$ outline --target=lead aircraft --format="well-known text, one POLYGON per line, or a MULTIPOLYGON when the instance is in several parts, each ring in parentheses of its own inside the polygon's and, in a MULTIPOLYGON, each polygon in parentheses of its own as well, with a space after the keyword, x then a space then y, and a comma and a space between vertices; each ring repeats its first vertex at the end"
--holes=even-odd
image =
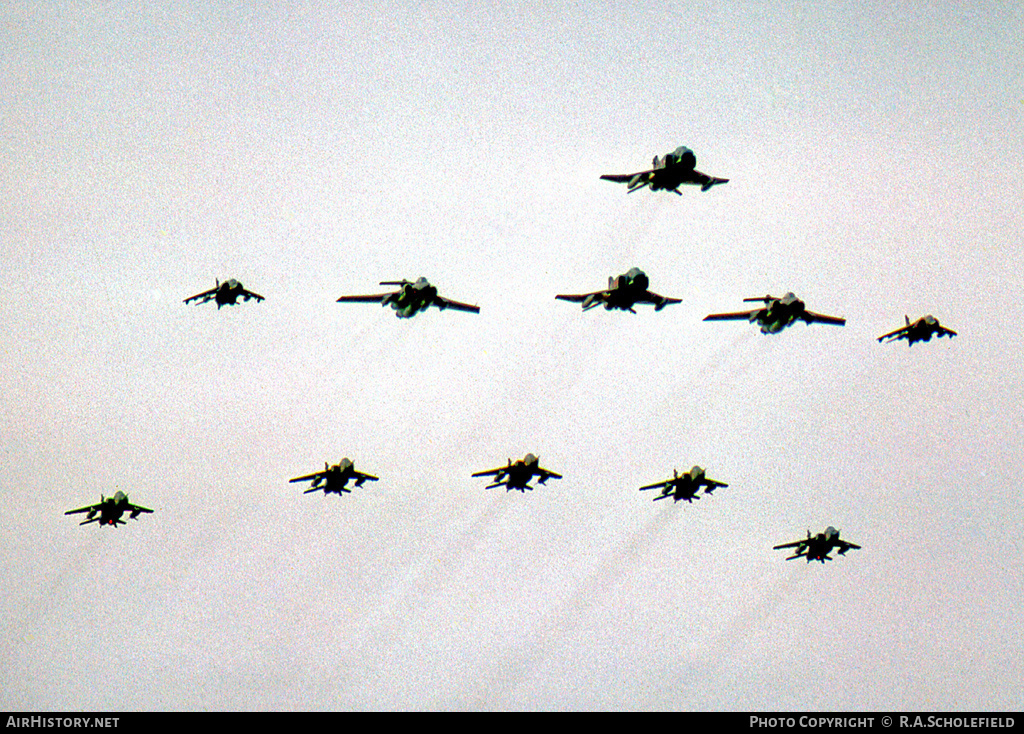
POLYGON ((681 475, 674 468, 673 478, 665 481, 640 487, 640 491, 652 489, 661 489, 661 494, 653 499, 655 501, 670 497, 676 502, 683 500, 691 502, 695 499, 699 499, 698 495, 701 488, 705 488, 705 494, 711 494, 716 488, 729 486, 726 484, 706 477, 705 469, 695 464, 689 471, 681 475))
POLYGON ((98 521, 100 525, 109 525, 114 526, 126 524, 120 517, 126 512, 130 512, 130 519, 136 519, 140 513, 153 513, 151 509, 131 504, 126 494, 118 490, 113 497, 107 498, 102 495, 99 503, 65 512, 65 516, 80 513, 87 512, 87 519, 79 524, 83 525, 98 521))
POLYGON ((636 313, 633 306, 640 302, 654 305, 656 311, 662 310, 665 306, 681 302, 681 299, 664 297, 648 290, 649 280, 647 275, 638 268, 634 267, 624 274, 615 277, 609 276, 608 289, 584 294, 568 295, 557 295, 556 299, 580 303, 584 311, 602 305, 608 310, 617 309, 636 313))
POLYGON ((258 302, 265 300, 261 295, 246 290, 240 282, 234 279, 229 279, 222 283, 217 278, 215 288, 184 299, 184 304, 196 300, 196 306, 214 299, 217 303, 218 311, 222 305, 235 305, 240 296, 245 302, 253 298, 258 302))
POLYGON ((352 493, 346 486, 349 480, 355 480, 354 486, 359 487, 366 481, 378 481, 378 477, 356 471, 353 462, 345 456, 338 465, 329 466, 326 461, 324 470, 310 474, 290 479, 289 483, 302 482, 312 480, 311 487, 303 493, 310 493, 322 489, 325 494, 336 493, 352 493))
POLYGON ((603 174, 600 179, 627 184, 627 194, 648 187, 653 191, 662 190, 672 191, 681 196, 678 187, 685 184, 699 185, 702 191, 706 191, 715 185, 727 183, 729 179, 713 177, 695 170, 696 158, 692 150, 681 145, 675 151, 668 153, 662 158, 654 157, 651 169, 629 174, 603 174))
POLYGON ((513 463, 510 458, 506 466, 479 472, 472 474, 473 477, 494 476, 494 482, 486 487, 488 489, 500 486, 505 486, 507 491, 517 488, 521 493, 534 488, 528 485, 534 476, 538 477, 538 483, 544 485, 549 478, 562 479, 561 475, 543 468, 539 466, 539 457, 529 452, 524 458, 513 463))

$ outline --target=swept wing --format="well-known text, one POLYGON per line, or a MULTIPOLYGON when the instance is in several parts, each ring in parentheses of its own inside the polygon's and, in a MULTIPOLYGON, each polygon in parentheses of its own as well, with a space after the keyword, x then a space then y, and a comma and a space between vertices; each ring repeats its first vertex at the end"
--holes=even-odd
POLYGON ((443 310, 449 308, 462 311, 474 313, 479 313, 480 309, 478 306, 467 304, 444 298, 440 296, 435 296, 434 303, 439 309, 443 310))
POLYGON ((817 323, 837 325, 845 325, 847 319, 819 314, 805 310, 801 316, 804 321, 808 323, 817 323))
POLYGON ((208 302, 216 296, 218 289, 214 288, 184 299, 183 303, 187 304, 194 300, 200 299, 199 304, 208 302))
POLYGON ((752 311, 711 314, 707 316, 702 320, 706 321, 727 320, 740 320, 749 321, 753 317, 760 313, 763 309, 750 310, 752 311))
POLYGON ((611 290, 603 290, 594 292, 582 294, 566 294, 556 295, 556 299, 577 303, 583 303, 583 311, 604 304, 611 294, 611 290))
POLYGON ((240 296, 246 301, 254 298, 258 302, 265 300, 262 296, 254 292, 249 291, 243 288, 242 288, 238 294, 240 296))

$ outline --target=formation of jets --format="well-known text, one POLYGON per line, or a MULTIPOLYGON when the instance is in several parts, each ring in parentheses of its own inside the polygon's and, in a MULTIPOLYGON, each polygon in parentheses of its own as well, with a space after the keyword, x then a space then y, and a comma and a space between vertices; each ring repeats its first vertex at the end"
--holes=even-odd
MULTIPOLYGON (((681 196, 680 185, 697 185, 703 192, 730 180, 696 171, 696 156, 691 149, 681 146, 662 157, 655 156, 650 169, 628 174, 605 174, 599 178, 627 185, 627 194, 647 187, 652 191, 670 191, 681 196)), ((635 313, 636 304, 652 304, 656 312, 682 301, 649 291, 649 277, 635 266, 625 273, 608 279, 608 289, 579 294, 558 294, 555 299, 581 304, 584 311, 603 305, 606 310, 620 310, 635 313)), ((743 303, 762 303, 760 308, 736 312, 709 314, 704 321, 742 320, 757 324, 763 334, 776 334, 797 321, 843 326, 846 319, 812 312, 792 292, 780 297, 767 296, 743 299, 743 303)), ((431 307, 479 313, 480 307, 445 298, 423 276, 416 280, 382 281, 379 285, 397 287, 394 291, 370 295, 344 295, 336 302, 377 303, 392 307, 398 318, 409 318, 431 307)), ((532 491, 531 481, 543 486, 550 479, 562 479, 562 475, 540 467, 538 456, 528 452, 524 458, 493 469, 473 473, 471 477, 493 477, 487 489, 504 486, 506 490, 532 491)), ((289 479, 289 483, 311 482, 304 492, 347 493, 369 481, 379 481, 376 476, 356 471, 353 462, 347 457, 334 465, 324 464, 324 470, 289 479)), ((704 469, 696 465, 681 475, 674 468, 672 478, 640 487, 640 491, 660 490, 654 501, 670 498, 675 502, 697 500, 703 488, 705 496, 728 484, 707 477, 704 469)), ((790 560, 801 557, 825 563, 834 549, 840 555, 861 546, 840 539, 838 530, 831 526, 813 537, 809 530, 805 539, 779 545, 773 549, 796 549, 790 560)), ((88 513, 82 525, 94 522, 115 527, 126 522, 120 518, 127 512, 132 520, 153 510, 129 503, 127 495, 119 491, 109 498, 102 496, 99 503, 69 511, 64 514, 88 513)), ((879 342, 905 339, 909 346, 938 337, 958 335, 928 314, 912 323, 905 315, 905 326, 878 337, 879 342)), ((217 280, 214 288, 183 299, 185 304, 215 301, 218 307, 237 304, 238 300, 263 302, 264 297, 246 289, 237 279, 217 280)))

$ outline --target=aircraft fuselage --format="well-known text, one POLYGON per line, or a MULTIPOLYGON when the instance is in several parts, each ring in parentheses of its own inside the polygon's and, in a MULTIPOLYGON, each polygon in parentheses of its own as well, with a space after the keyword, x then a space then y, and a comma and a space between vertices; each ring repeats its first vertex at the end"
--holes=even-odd
POLYGON ((382 305, 390 304, 399 318, 408 318, 413 316, 417 313, 425 310, 434 303, 437 295, 437 289, 424 278, 420 278, 414 283, 406 283, 401 286, 400 290, 388 296, 382 300, 382 305))

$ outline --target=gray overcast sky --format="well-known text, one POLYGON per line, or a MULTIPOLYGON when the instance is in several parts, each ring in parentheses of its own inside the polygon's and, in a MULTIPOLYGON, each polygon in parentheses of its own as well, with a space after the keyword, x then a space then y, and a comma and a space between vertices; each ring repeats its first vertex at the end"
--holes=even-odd
POLYGON ((1024 13, 1018 3, 771 2, 767 3, 128 3, 6 3, 0 14, 0 168, 1 330, 0 709, 1019 709, 1024 693, 1021 477, 1024 473, 1021 203, 1024 192, 1024 13), (627 194, 598 176, 638 170, 680 144, 695 149, 700 170, 732 181, 709 192, 627 194), (745 323, 701 323, 707 312, 738 310, 744 297, 795 291, 813 310, 848 318, 845 328, 797 325, 770 338, 745 323), (378 281, 422 276, 482 313, 430 312, 405 321, 376 306, 334 303, 339 294, 379 292, 378 281), (634 265, 648 272, 652 289, 683 302, 656 313, 586 312, 553 296, 595 290, 634 265), (563 478, 525 495, 488 490, 469 475, 532 451, 563 478), (691 505, 656 503, 636 489, 697 463, 730 486, 691 505), (347 456, 381 480, 342 497, 306 494, 287 480, 347 456), (833 525, 864 548, 825 565, 786 561, 772 546, 833 525), (156 512, 118 529, 80 526, 62 513, 120 489, 156 512), (961 336, 923 345, 878 345, 874 337, 929 312, 961 336), (267 299, 231 308, 183 306, 182 299, 232 276, 267 299))

